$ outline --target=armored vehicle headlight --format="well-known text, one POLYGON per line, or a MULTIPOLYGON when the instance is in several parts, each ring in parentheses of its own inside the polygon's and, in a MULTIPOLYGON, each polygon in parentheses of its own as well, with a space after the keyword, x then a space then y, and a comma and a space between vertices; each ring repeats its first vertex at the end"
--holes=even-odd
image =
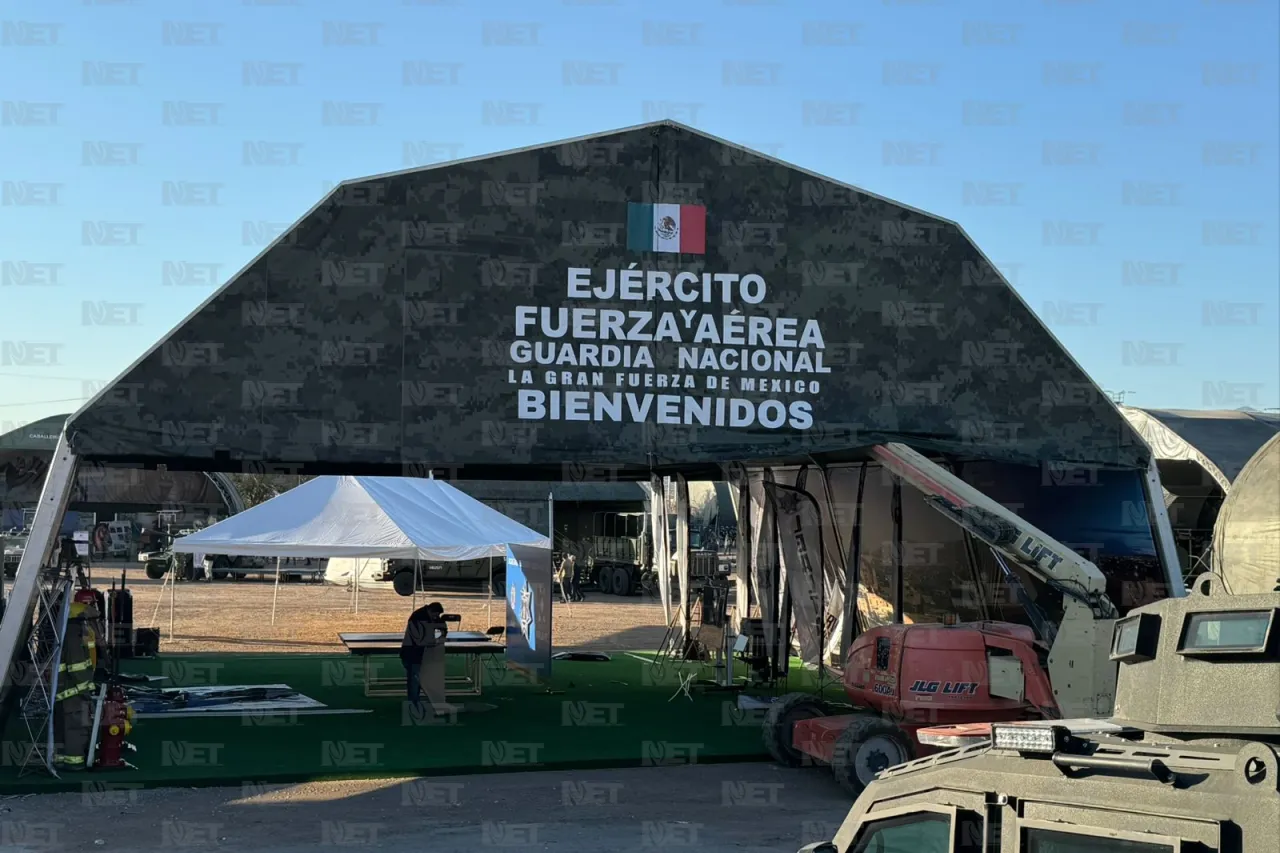
POLYGON ((1262 610, 1188 614, 1178 651, 1187 655, 1228 654, 1266 654, 1269 648, 1276 611, 1262 610))
POLYGON ((1056 726, 994 725, 992 729, 992 744, 995 749, 1016 751, 1022 753, 1051 754, 1059 750, 1070 738, 1070 731, 1064 727, 1056 726))

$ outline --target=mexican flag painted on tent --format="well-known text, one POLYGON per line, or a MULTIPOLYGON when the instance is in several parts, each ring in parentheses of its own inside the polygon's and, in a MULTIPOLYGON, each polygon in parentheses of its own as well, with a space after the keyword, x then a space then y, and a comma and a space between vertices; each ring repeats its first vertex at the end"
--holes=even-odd
POLYGON ((705 254, 706 234, 706 210, 704 206, 692 205, 628 203, 628 249, 635 251, 648 251, 670 253, 705 254))

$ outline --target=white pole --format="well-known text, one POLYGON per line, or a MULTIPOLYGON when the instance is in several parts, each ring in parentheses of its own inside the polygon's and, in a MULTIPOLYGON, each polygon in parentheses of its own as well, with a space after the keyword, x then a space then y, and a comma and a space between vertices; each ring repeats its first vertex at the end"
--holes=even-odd
POLYGON ((492 617, 493 577, 493 569, 494 555, 490 554, 487 600, 487 621, 486 628, 493 626, 492 617))
POLYGON ((281 558, 277 556, 275 579, 273 594, 273 601, 271 623, 274 626, 276 622, 276 604, 278 597, 278 593, 280 581, 281 567, 281 558))
POLYGON ((354 599, 354 611, 357 615, 359 611, 359 602, 360 576, 363 570, 365 562, 359 562, 355 578, 354 599))
POLYGON ((416 612, 417 606, 418 589, 420 585, 420 560, 415 556, 413 597, 413 608, 416 612))
POLYGON ((178 568, 178 561, 174 559, 170 573, 170 601, 169 639, 172 641, 175 636, 175 631, 174 627, 176 575, 178 568))

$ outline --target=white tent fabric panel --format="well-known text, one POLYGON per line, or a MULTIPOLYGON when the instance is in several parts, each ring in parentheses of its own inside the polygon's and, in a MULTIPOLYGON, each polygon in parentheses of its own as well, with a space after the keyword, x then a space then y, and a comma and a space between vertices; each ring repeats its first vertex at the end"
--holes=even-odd
POLYGON ((257 506, 174 542, 175 552, 275 557, 370 557, 458 561, 505 555, 507 543, 548 549, 549 540, 442 481, 417 478, 341 476, 316 478, 257 506))
POLYGON ((1230 591, 1235 594, 1258 594, 1280 589, 1280 434, 1259 450, 1238 476, 1218 515, 1214 534, 1213 551, 1213 569, 1224 578, 1230 591))

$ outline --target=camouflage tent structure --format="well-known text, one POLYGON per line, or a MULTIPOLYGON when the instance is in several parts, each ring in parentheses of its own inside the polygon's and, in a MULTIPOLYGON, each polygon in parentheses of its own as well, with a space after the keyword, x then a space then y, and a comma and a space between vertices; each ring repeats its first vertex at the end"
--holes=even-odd
MULTIPOLYGON (((69 420, 69 446, 81 461, 188 470, 428 476, 452 479, 614 481, 680 473, 690 479, 726 479, 733 465, 742 471, 860 464, 866 446, 892 440, 968 466, 966 475, 1003 487, 1003 500, 1052 514, 1056 492, 1090 498, 1094 509, 1065 524, 1067 542, 1088 549, 1116 541, 1116 577, 1163 589, 1172 550, 1161 503, 1149 501, 1151 450, 958 225, 672 122, 660 122, 557 143, 344 182, 69 420)), ((829 521, 847 527, 825 550, 840 566, 857 559, 850 536, 859 486, 830 500, 829 521)), ((777 562, 776 531, 755 542, 752 559, 777 562)), ((891 488, 873 511, 896 517, 891 488)), ((861 553, 878 550, 885 535, 878 527, 861 553)))
POLYGON ((1280 416, 1251 410, 1221 410, 1199 411, 1146 409, 1122 406, 1120 410, 1152 449, 1165 493, 1165 499, 1183 571, 1188 574, 1208 568, 1207 556, 1218 514, 1236 479, 1249 461, 1267 441, 1280 432, 1280 416))
MULTIPOLYGON (((243 510, 243 502, 232 481, 224 473, 184 471, 167 472, 89 463, 80 466, 69 505, 69 524, 71 513, 96 513, 99 521, 110 520, 117 514, 149 516, 162 509, 178 512, 180 520, 225 517, 243 510)), ((21 526, 24 518, 37 505, 50 461, 69 413, 39 420, 0 436, 0 530, 21 526)))

